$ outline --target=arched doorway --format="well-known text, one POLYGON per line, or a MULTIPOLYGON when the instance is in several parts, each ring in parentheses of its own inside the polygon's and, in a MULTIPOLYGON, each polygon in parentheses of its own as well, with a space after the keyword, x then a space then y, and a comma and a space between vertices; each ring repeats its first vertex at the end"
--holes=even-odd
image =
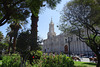
POLYGON ((68 53, 68 46, 66 45, 65 44, 64 49, 65 53, 68 53))

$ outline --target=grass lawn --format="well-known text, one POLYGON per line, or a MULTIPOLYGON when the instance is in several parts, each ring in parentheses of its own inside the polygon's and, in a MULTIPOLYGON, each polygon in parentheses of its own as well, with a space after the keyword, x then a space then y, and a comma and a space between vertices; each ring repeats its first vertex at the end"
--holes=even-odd
POLYGON ((74 61, 74 63, 75 67, 96 67, 96 63, 84 62, 74 61))
POLYGON ((0 60, 0 67, 1 67, 2 63, 2 60, 0 60))

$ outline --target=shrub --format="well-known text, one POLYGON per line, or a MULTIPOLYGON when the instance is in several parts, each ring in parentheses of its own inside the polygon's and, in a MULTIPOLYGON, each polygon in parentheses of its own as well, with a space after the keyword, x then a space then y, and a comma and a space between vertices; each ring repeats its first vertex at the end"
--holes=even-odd
POLYGON ((73 58, 68 57, 65 55, 60 55, 62 54, 58 55, 50 54, 49 56, 47 55, 43 55, 40 59, 38 65, 38 67, 74 67, 74 63, 72 59, 73 58))
POLYGON ((16 54, 12 54, 14 55, 10 55, 6 56, 8 55, 4 56, 3 55, 2 63, 2 67, 20 67, 21 62, 20 59, 20 55, 16 54))
POLYGON ((40 59, 40 58, 42 55, 43 54, 42 51, 38 50, 36 51, 32 51, 31 54, 32 55, 31 58, 36 59, 34 60, 40 59), (33 57, 34 55, 34 58, 33 57))
POLYGON ((40 58, 42 55, 42 51, 37 50, 35 54, 36 57, 37 55, 37 59, 41 59, 40 58))
POLYGON ((2 60, 2 55, 0 55, 0 60, 2 60))
POLYGON ((39 60, 42 55, 42 51, 36 50, 38 51, 31 51, 29 55, 29 58, 28 59, 31 65, 32 65, 33 61, 36 65, 37 64, 39 60))

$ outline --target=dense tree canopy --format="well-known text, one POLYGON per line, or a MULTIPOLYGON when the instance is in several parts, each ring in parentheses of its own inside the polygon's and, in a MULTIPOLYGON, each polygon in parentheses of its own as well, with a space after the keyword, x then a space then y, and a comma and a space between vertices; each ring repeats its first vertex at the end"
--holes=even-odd
POLYGON ((4 37, 2 32, 0 30, 0 49, 3 49, 1 50, 5 49, 6 50, 8 46, 8 42, 6 42, 6 39, 4 37))
POLYGON ((100 55, 100 44, 96 41, 100 39, 100 28, 99 30, 100 26, 100 19, 99 21, 100 17, 100 5, 94 0, 73 0, 71 1, 67 4, 64 6, 62 14, 61 21, 62 21, 60 27, 59 25, 60 30, 64 31, 64 32, 68 31, 67 32, 75 34, 79 37, 81 41, 85 42, 92 50, 97 56, 98 60, 98 62, 97 67, 99 67, 100 65, 100 60, 99 62, 100 58, 99 59, 100 55))
POLYGON ((20 33, 20 34, 17 39, 17 43, 16 48, 17 46, 17 51, 19 51, 19 52, 27 50, 30 45, 30 39, 31 41, 30 37, 30 33, 31 32, 28 31, 24 32, 20 33))
MULTIPOLYGON (((17 44, 16 45, 17 51, 21 52, 25 51, 30 50, 30 47, 28 46, 31 46, 31 41, 32 41, 31 37, 32 39, 30 30, 26 30, 28 31, 24 31, 20 33, 17 39, 17 44)), ((39 48, 39 46, 41 43, 42 42, 38 36, 38 46, 33 48, 35 49, 34 50, 39 48)))
MULTIPOLYGON (((21 55, 23 57, 23 61, 24 60, 26 60, 30 58, 31 62, 32 60, 33 62, 32 57, 29 56, 32 55, 32 56, 34 55, 30 53, 32 52, 34 52, 29 50, 31 50, 31 44, 33 43, 32 40, 33 42, 30 30, 26 30, 28 31, 24 31, 20 33, 17 39, 17 43, 16 46, 17 50, 15 51, 18 51, 21 55), (28 56, 28 57, 27 58, 27 56, 28 56)), ((38 39, 38 45, 33 45, 33 48, 35 52, 36 50, 40 50, 41 49, 40 46, 41 41, 42 40, 38 39)), ((24 61, 24 62, 25 62, 26 61, 24 61)))
POLYGON ((26 19, 29 15, 29 13, 32 13, 31 19, 32 21, 31 27, 31 31, 33 38, 32 38, 34 42, 32 43, 35 45, 36 45, 37 39, 37 29, 38 15, 41 7, 47 6, 51 8, 52 9, 59 3, 60 3, 61 0, 2 0, 4 1, 0 1, 0 26, 4 25, 6 23, 10 23, 15 20, 25 21, 26 19))
POLYGON ((6 23, 10 23, 8 22, 12 21, 12 19, 26 20, 26 19, 29 15, 30 11, 31 12, 36 16, 38 16, 38 15, 40 8, 40 7, 44 6, 46 6, 42 4, 46 2, 47 5, 52 8, 55 6, 57 6, 55 5, 61 1, 62 0, 0 0, 0 26, 4 25, 6 23))
MULTIPOLYGON (((60 3, 61 0, 2 0, 4 1, 0 1, 0 26, 4 25, 6 23, 10 23, 16 21, 14 20, 25 21, 27 17, 29 17, 30 12, 32 14, 31 17, 32 24, 31 25, 31 34, 29 42, 25 44, 25 45, 29 43, 30 43, 31 47, 31 51, 36 49, 38 46, 37 38, 38 40, 37 35, 37 28, 38 24, 37 26, 38 18, 40 17, 38 17, 41 6, 42 7, 46 6, 52 9, 55 8, 58 3, 60 3)), ((12 30, 9 34, 11 35, 10 38, 10 43, 12 39, 12 37, 14 37, 13 40, 14 45, 16 42, 15 42, 17 35, 16 35, 18 32, 19 28, 16 27, 20 27, 16 24, 18 23, 14 23, 10 26, 12 30), (16 25, 18 26, 15 26, 16 25)), ((22 34, 18 39, 18 40, 22 39, 21 36, 25 34, 22 34)), ((21 43, 19 43, 19 41, 17 46, 19 46, 21 43)), ((27 39, 27 36, 26 37, 27 39)), ((15 48, 15 45, 14 46, 15 48)))
POLYGON ((15 19, 24 20, 24 22, 29 15, 29 11, 27 7, 26 6, 25 0, 0 0, 0 26, 1 26, 8 22, 8 23, 12 21, 12 19, 15 19))

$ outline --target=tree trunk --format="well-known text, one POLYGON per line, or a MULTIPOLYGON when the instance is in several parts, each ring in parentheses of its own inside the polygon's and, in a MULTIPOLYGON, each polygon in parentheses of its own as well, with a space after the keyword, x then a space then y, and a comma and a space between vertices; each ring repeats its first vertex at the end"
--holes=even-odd
POLYGON ((11 45, 12 37, 10 37, 10 41, 8 49, 8 54, 10 54, 10 49, 11 45))
POLYGON ((15 54, 16 46, 16 37, 14 37, 13 42, 13 50, 15 51, 13 51, 15 54))
POLYGON ((37 27, 38 17, 34 16, 34 14, 32 14, 31 19, 32 22, 31 27, 31 38, 32 36, 31 40, 32 38, 31 50, 35 50, 37 46, 37 27))
POLYGON ((97 61, 97 66, 95 67, 100 67, 100 54, 98 57, 97 55, 98 63, 97 61))

